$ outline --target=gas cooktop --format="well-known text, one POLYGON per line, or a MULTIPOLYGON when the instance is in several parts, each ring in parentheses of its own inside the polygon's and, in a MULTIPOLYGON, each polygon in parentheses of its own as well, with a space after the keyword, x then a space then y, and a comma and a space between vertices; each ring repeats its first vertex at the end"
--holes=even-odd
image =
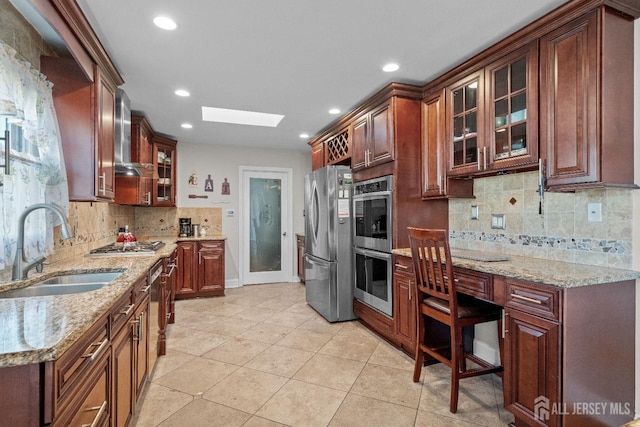
POLYGON ((112 244, 91 250, 86 256, 90 257, 107 256, 132 256, 139 255, 141 256, 154 254, 157 250, 163 247, 165 243, 161 241, 155 241, 151 242, 136 242, 120 244, 112 244))

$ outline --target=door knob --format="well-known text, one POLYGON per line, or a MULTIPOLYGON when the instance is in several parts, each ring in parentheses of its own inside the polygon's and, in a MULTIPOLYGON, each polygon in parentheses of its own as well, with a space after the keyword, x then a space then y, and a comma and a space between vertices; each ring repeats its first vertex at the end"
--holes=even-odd
POLYGON ((282 235, 286 237, 287 233, 288 232, 283 232, 282 235))

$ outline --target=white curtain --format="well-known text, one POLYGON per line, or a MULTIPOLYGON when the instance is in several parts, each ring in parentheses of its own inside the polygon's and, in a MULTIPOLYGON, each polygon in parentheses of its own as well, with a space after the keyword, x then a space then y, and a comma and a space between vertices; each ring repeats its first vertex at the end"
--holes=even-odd
MULTIPOLYGON (((6 173, 6 168, 0 168, 0 271, 11 266, 15 257, 16 240, 18 232, 18 218, 25 208, 37 203, 55 203, 62 207, 68 217, 68 185, 57 119, 52 98, 52 84, 37 70, 33 69, 29 63, 18 58, 14 49, 0 42, 0 128, 3 138, 6 127, 12 132, 11 147, 10 175, 6 173)), ((45 210, 39 209, 28 215, 25 230, 25 252, 28 260, 39 255, 50 255, 53 250, 53 226, 58 224, 57 219, 45 210)), ((5 152, 5 141, 0 141, 0 164, 4 164, 5 152)))

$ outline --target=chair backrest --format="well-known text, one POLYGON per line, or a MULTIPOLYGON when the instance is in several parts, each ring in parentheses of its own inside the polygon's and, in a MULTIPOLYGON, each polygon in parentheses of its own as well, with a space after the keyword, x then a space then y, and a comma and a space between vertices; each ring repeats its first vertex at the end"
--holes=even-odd
POLYGON ((443 229, 425 229, 408 227, 412 255, 418 291, 428 295, 449 301, 452 312, 457 304, 456 295, 456 289, 448 239, 447 231, 443 229))

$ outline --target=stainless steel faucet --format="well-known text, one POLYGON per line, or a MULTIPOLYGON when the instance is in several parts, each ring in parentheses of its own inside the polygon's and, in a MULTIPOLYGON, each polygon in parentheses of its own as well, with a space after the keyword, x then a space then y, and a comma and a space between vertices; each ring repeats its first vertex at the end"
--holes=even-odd
POLYGON ((41 256, 31 261, 27 260, 24 251, 24 229, 26 217, 32 212, 38 209, 46 209, 50 210, 56 214, 62 222, 61 227, 61 233, 63 238, 69 238, 74 236, 65 217, 65 213, 61 207, 53 203, 39 203, 26 208, 21 214, 18 221, 18 233, 16 245, 16 256, 13 264, 12 275, 12 281, 27 279, 28 271, 34 267, 41 268, 42 264, 45 260, 45 256, 41 256))

